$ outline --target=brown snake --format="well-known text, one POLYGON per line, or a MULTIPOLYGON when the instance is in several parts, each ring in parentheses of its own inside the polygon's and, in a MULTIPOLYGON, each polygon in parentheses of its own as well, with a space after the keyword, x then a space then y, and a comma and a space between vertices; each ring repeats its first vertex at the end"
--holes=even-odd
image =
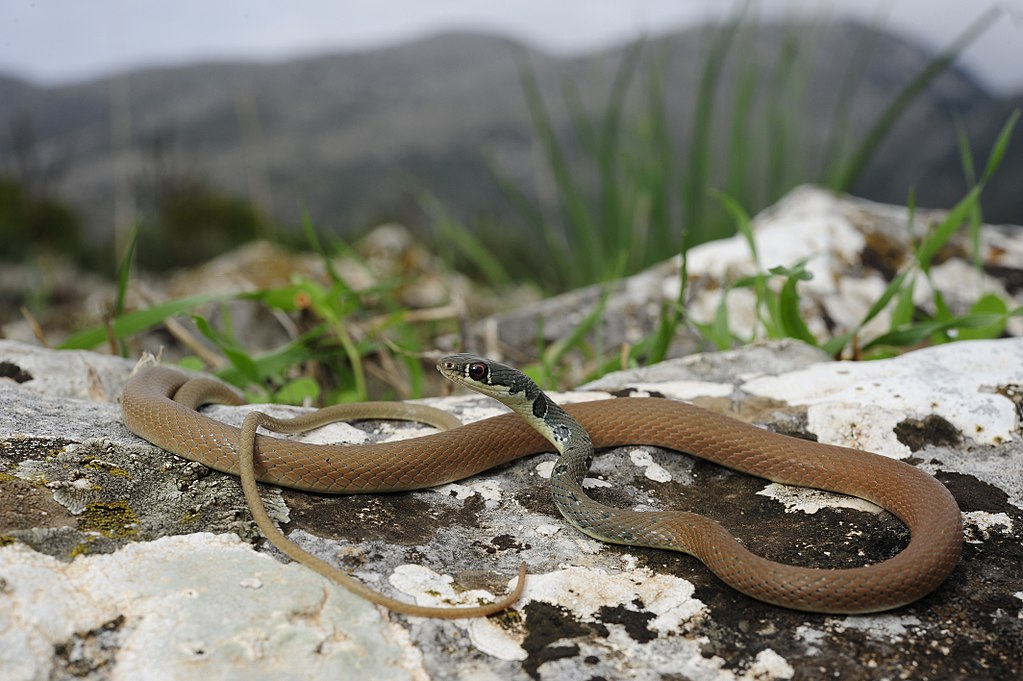
MULTIPOLYGON (((680 451, 774 482, 817 488, 864 498, 895 514, 910 530, 910 544, 896 556, 877 564, 849 569, 803 568, 766 560, 746 550, 719 523, 692 512, 618 510, 594 503, 586 512, 619 533, 614 542, 673 549, 695 555, 726 583, 754 598, 793 609, 832 613, 861 613, 882 611, 910 603, 933 591, 957 565, 963 540, 961 516, 954 498, 936 479, 910 465, 872 453, 775 434, 695 406, 669 399, 627 398, 566 405, 565 410, 585 429, 596 448, 648 444, 680 451)), ((519 457, 552 450, 549 441, 514 412, 415 439, 369 445, 316 445, 256 435, 254 463, 255 476, 264 483, 323 493, 362 493, 413 490, 459 480, 519 457)), ((217 470, 238 475, 240 430, 194 411, 203 402, 241 403, 239 398, 223 384, 209 379, 192 380, 172 368, 141 368, 127 383, 122 401, 124 423, 130 430, 164 449, 217 470)), ((333 578, 371 600, 408 614, 451 617, 485 615, 507 607, 521 592, 523 570, 514 593, 494 604, 475 608, 423 608, 385 598, 320 560, 333 578)), ((309 415, 287 431, 305 430, 339 418, 389 418, 421 420, 420 414, 407 412, 407 405, 391 404, 391 413, 342 414, 343 409, 309 415)), ((246 498, 263 509, 252 482, 246 498)), ((260 528, 281 535, 266 516, 260 528)), ((251 434, 268 416, 246 424, 251 434)), ((283 424, 270 418, 270 427, 283 424)))

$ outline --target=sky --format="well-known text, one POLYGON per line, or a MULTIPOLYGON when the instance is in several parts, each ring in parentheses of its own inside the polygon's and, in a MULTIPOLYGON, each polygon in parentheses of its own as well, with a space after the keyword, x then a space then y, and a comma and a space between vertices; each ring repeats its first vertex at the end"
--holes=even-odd
MULTIPOLYGON (((518 0, 375 0, 371 2, 333 0, 172 0, 0 0, 0 71, 49 86, 94 78, 142 66, 173 65, 208 59, 275 60, 336 51, 364 50, 394 44, 444 30, 472 30, 507 35, 558 55, 578 54, 627 41, 640 35, 656 35, 729 13, 736 4, 725 0, 518 0)), ((1002 9, 1002 16, 964 53, 961 63, 984 85, 1000 93, 1023 91, 1023 0, 754 0, 753 11, 763 18, 826 17, 850 16, 896 30, 936 51, 947 46, 991 5, 1002 9)))

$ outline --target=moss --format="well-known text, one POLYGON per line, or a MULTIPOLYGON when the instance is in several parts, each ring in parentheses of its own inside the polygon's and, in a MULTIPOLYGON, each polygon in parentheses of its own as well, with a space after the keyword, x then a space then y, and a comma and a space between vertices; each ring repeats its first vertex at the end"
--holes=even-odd
POLYGON ((0 547, 2 547, 14 544, 17 540, 15 537, 6 535, 0 535, 0 547))
POLYGON ((16 476, 6 473, 0 473, 0 483, 11 482, 17 480, 16 476))
POLYGON ((69 554, 69 558, 73 559, 79 556, 84 556, 90 554, 89 546, 88 542, 79 544, 72 548, 69 554))
POLYGON ((110 502, 92 502, 87 505, 80 518, 79 529, 96 531, 109 538, 121 538, 133 536, 138 533, 138 518, 126 501, 114 501, 110 502))

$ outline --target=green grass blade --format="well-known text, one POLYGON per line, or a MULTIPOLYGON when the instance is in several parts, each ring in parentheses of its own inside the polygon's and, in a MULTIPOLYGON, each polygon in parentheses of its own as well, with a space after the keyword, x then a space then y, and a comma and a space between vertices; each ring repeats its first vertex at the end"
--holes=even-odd
POLYGON ((130 282, 130 275, 134 258, 137 248, 140 229, 140 222, 136 221, 133 226, 128 244, 118 264, 116 278, 117 288, 114 309, 115 317, 124 313, 125 301, 130 282))
POLYGON ((721 82, 724 63, 750 3, 746 2, 727 23, 716 30, 700 76, 690 137, 690 148, 686 166, 688 171, 682 187, 683 207, 683 223, 687 231, 687 239, 692 246, 708 239, 705 215, 704 199, 711 173, 711 166, 714 114, 717 90, 721 82))
POLYGON ((301 212, 301 219, 303 228, 307 241, 314 251, 320 255, 322 261, 326 272, 333 283, 338 284, 344 283, 342 279, 335 267, 332 256, 323 245, 318 233, 308 212, 303 206, 301 212))
POLYGON ((454 218, 444 207, 442 203, 435 195, 424 188, 419 190, 416 195, 419 204, 429 217, 435 228, 439 231, 442 242, 455 250, 468 260, 485 278, 493 287, 502 288, 508 286, 511 278, 499 258, 494 255, 477 236, 454 218))
POLYGON ((998 136, 987 161, 984 172, 981 178, 981 183, 986 183, 998 168, 1001 162, 1010 141, 1014 129, 1021 115, 1021 111, 1017 109, 1011 113, 1009 118, 1002 128, 998 136))
POLYGON ((910 347, 956 328, 961 334, 963 330, 974 329, 981 329, 990 330, 1000 324, 1004 324, 1008 317, 1023 315, 1023 308, 1018 308, 1005 314, 986 312, 973 313, 947 320, 932 320, 918 323, 907 328, 897 329, 876 338, 864 345, 864 350, 880 346, 910 347))
POLYGON ((231 363, 249 383, 262 386, 264 377, 255 361, 234 339, 214 329, 207 319, 199 315, 194 315, 192 319, 200 333, 215 345, 228 359, 231 363))
POLYGON ((974 186, 966 196, 956 204, 939 226, 925 238, 917 250, 916 255, 919 266, 925 273, 929 273, 934 256, 962 226, 972 211, 981 193, 983 185, 979 184, 974 186))
POLYGON ((915 277, 910 277, 904 287, 898 291, 898 298, 895 306, 892 312, 890 323, 890 328, 893 329, 907 325, 912 322, 915 312, 914 294, 915 292, 915 277))
MULTIPOLYGON (((110 325, 116 338, 121 339, 142 332, 159 325, 166 319, 192 310, 197 307, 230 298, 232 294, 203 294, 174 300, 117 316, 110 325)), ((84 330, 71 335, 59 345, 57 349, 91 349, 106 341, 108 337, 108 329, 106 325, 84 330)))
MULTIPOLYGON (((566 277, 577 276, 580 272, 590 279, 594 278, 594 268, 604 261, 602 244, 582 192, 568 162, 565 152, 555 132, 553 121, 547 109, 534 72, 523 60, 520 64, 520 78, 532 124, 558 188, 565 220, 562 237, 566 242, 562 249, 574 253, 575 268, 560 273, 566 277)), ((546 220, 543 224, 544 229, 555 229, 546 220)), ((548 237, 548 244, 555 243, 555 239, 548 237)))
POLYGON ((883 32, 879 30, 865 30, 849 62, 850 71, 843 80, 828 138, 829 143, 822 160, 823 175, 826 179, 826 186, 837 187, 839 183, 839 176, 844 164, 851 140, 850 123, 851 113, 854 109, 853 105, 857 92, 864 81, 870 57, 874 52, 883 32))
POLYGON ((843 191, 850 191, 861 176, 883 140, 908 107, 924 92, 931 82, 952 65, 962 52, 1001 16, 1002 10, 996 6, 992 6, 967 27, 948 48, 932 59, 896 96, 871 127, 849 161, 844 167, 834 188, 843 191))
POLYGON ((580 347, 586 336, 603 318, 603 313, 610 294, 610 289, 604 289, 595 307, 572 331, 569 335, 559 339, 553 343, 543 352, 542 361, 546 367, 552 368, 558 365, 562 359, 570 350, 580 347))

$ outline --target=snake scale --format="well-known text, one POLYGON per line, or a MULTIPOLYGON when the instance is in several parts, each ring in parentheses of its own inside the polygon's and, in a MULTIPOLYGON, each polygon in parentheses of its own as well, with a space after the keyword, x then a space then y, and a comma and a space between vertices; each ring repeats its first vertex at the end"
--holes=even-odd
MULTIPOLYGON (((249 502, 264 533, 295 559, 313 558, 288 542, 263 511, 254 481, 321 493, 377 493, 417 489, 459 480, 523 456, 557 449, 561 455, 552 472, 551 487, 556 506, 573 526, 602 541, 680 551, 694 555, 725 583, 756 599, 788 608, 825 613, 869 613, 900 607, 930 593, 949 576, 959 560, 963 539, 961 515, 952 494, 932 476, 905 463, 867 452, 778 435, 681 401, 652 398, 613 399, 558 406, 520 371, 470 354, 442 358, 437 367, 446 378, 504 402, 515 412, 460 426, 443 412, 397 403, 372 403, 334 407, 287 422, 252 413, 241 430, 197 413, 197 407, 206 402, 242 402, 228 387, 211 379, 191 379, 167 367, 143 367, 130 378, 122 399, 124 424, 133 432, 168 451, 224 472, 242 476, 249 502), (900 553, 880 563, 849 569, 806 568, 769 561, 747 550, 717 522, 692 512, 623 510, 602 505, 588 497, 580 484, 591 463, 594 449, 625 445, 651 445, 680 451, 774 482, 815 488, 864 498, 895 514, 910 530, 910 542, 900 553), (368 445, 315 445, 254 434, 260 424, 282 432, 298 432, 342 418, 387 418, 421 420, 450 430, 397 442, 368 445)), ((479 607, 447 608, 415 606, 383 596, 321 560, 310 566, 370 600, 408 614, 447 617, 482 616, 508 607, 522 592, 524 565, 514 591, 499 602, 479 607)))

